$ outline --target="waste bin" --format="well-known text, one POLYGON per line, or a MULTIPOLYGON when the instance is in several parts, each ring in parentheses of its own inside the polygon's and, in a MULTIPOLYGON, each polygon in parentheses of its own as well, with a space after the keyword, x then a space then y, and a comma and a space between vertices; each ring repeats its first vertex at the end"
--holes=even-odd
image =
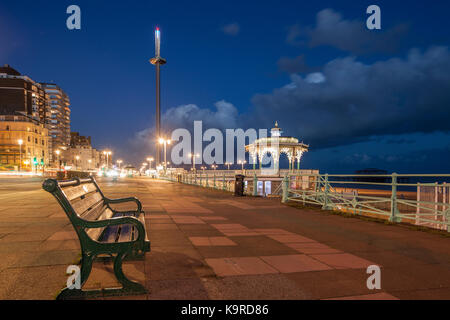
POLYGON ((239 174, 235 176, 235 196, 244 196, 244 180, 245 176, 239 174))

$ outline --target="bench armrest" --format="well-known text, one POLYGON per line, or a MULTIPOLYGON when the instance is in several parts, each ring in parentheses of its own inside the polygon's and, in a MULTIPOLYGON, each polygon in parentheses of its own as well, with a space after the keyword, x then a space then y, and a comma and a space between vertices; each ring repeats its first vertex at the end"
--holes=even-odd
POLYGON ((137 204, 137 208, 136 212, 137 212, 140 214, 142 211, 142 205, 140 201, 135 197, 127 197, 129 198, 111 199, 105 198, 105 203, 107 204, 111 204, 129 202, 133 202, 133 201, 137 204))
POLYGON ((136 226, 138 233, 138 237, 135 241, 145 243, 145 234, 146 234, 144 225, 137 218, 133 217, 118 217, 109 219, 93 221, 83 220, 81 224, 85 228, 98 228, 110 226, 129 224, 136 226))

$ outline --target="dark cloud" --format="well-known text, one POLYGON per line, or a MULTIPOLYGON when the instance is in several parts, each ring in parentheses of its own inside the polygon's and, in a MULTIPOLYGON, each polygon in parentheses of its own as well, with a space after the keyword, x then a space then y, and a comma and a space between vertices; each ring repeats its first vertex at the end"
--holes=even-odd
POLYGON ((350 52, 354 54, 376 53, 394 53, 402 46, 402 38, 408 30, 407 24, 400 24, 388 29, 376 30, 368 30, 366 26, 366 22, 362 20, 346 20, 337 12, 331 9, 324 9, 317 14, 315 27, 302 27, 297 24, 290 27, 287 36, 287 42, 293 45, 297 45, 306 44, 311 47, 324 46, 332 46, 344 51, 350 52))
POLYGON ((295 73, 306 73, 313 72, 319 70, 319 68, 317 67, 308 66, 306 63, 304 55, 300 55, 294 58, 285 57, 281 57, 277 62, 278 69, 281 71, 286 72, 290 74, 295 73))
MULTIPOLYGON (((433 47, 423 52, 413 49, 405 59, 394 58, 372 64, 364 64, 351 57, 336 59, 325 65, 322 72, 322 81, 312 81, 310 76, 291 75, 291 83, 268 94, 256 94, 252 100, 254 107, 251 114, 247 116, 248 125, 255 124, 268 127, 276 120, 285 128, 288 134, 302 137, 315 148, 343 145, 358 142, 367 141, 374 136, 393 135, 418 132, 427 133, 437 131, 448 132, 450 128, 450 55, 447 47, 433 47)), ((321 78, 317 74, 312 80, 321 78)))

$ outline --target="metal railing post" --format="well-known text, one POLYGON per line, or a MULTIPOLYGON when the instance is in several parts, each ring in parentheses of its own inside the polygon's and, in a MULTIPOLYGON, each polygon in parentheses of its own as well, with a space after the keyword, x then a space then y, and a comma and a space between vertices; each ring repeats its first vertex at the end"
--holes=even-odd
POLYGON ((209 187, 208 178, 208 174, 206 174, 205 179, 206 180, 205 187, 209 187))
POLYGON ((282 185, 282 203, 286 203, 288 201, 289 191, 289 179, 287 175, 283 178, 282 185))
POLYGON ((331 210, 332 208, 332 206, 330 206, 330 203, 328 195, 329 193, 329 183, 328 174, 325 174, 324 189, 324 197, 323 199, 324 203, 322 207, 323 210, 331 210))
POLYGON ((256 175, 256 171, 254 174, 253 181, 253 196, 257 196, 258 192, 257 194, 257 184, 258 180, 256 175))
POLYGON ((392 177, 392 186, 391 205, 391 215, 389 219, 389 221, 396 223, 401 222, 401 218, 397 216, 399 214, 397 202, 397 175, 398 174, 394 173, 390 176, 392 177))

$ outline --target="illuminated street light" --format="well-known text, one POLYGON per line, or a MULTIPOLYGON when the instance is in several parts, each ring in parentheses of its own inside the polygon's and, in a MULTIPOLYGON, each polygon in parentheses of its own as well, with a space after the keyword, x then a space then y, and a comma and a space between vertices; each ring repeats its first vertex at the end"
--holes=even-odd
POLYGON ((213 165, 215 164, 211 165, 211 168, 215 171, 217 167, 217 165, 213 165))
POLYGON ((241 164, 242 166, 242 172, 244 169, 244 164, 246 163, 245 159, 244 161, 240 160, 239 159, 238 164, 241 164))
POLYGON ((115 161, 117 162, 119 166, 119 171, 121 168, 121 164, 123 161, 119 159, 120 160, 115 161))
POLYGON ((58 169, 59 171, 61 166, 60 161, 60 155, 61 151, 60 150, 56 150, 55 152, 57 156, 57 161, 58 169))
POLYGON ((78 162, 80 158, 78 155, 74 158, 76 158, 76 169, 78 169, 78 162))
POLYGON ((103 151, 103 154, 106 155, 106 161, 107 159, 106 167, 109 168, 109 157, 112 153, 111 151, 107 150, 103 151))
POLYGON ((225 165, 227 165, 228 169, 229 171, 230 169, 230 165, 232 165, 232 163, 228 162, 226 162, 225 165))
POLYGON ((19 148, 19 172, 21 171, 21 167, 22 159, 21 152, 23 141, 24 140, 20 139, 18 140, 19 148))
POLYGON ((195 172, 195 159, 196 157, 200 157, 200 155, 198 153, 196 154, 189 153, 188 156, 193 159, 193 163, 192 168, 195 172))
POLYGON ((164 145, 164 171, 166 171, 167 167, 167 163, 166 154, 167 144, 169 144, 170 146, 171 141, 172 140, 168 139, 167 140, 163 138, 160 138, 159 141, 159 143, 164 145))
POLYGON ((154 162, 154 158, 152 157, 150 157, 146 159, 150 164, 149 168, 151 171, 151 165, 153 160, 154 162))

